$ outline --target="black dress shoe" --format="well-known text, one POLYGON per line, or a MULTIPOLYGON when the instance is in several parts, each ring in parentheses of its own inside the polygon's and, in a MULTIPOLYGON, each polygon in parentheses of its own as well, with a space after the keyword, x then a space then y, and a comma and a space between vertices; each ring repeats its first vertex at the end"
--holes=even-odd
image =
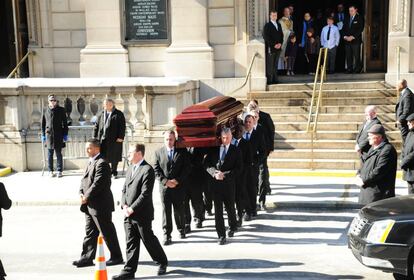
POLYGON ((234 231, 233 230, 229 230, 228 233, 228 237, 233 237, 234 235, 234 231))
POLYGON ((220 245, 225 245, 226 243, 226 238, 224 237, 220 237, 218 243, 220 245))
POLYGON ((258 211, 254 211, 252 215, 252 217, 256 217, 258 215, 257 212, 258 211))
POLYGON ((106 266, 112 266, 117 265, 125 263, 124 262, 122 258, 118 259, 110 259, 107 261, 106 262, 106 266))
POLYGON ((240 227, 242 226, 242 217, 240 217, 237 222, 237 226, 240 227))
POLYGON ((263 202, 261 202, 260 205, 260 210, 265 211, 267 210, 266 204, 263 202))
POLYGON ((243 218, 245 222, 246 221, 251 221, 251 215, 246 213, 243 218))
POLYGON ((167 265, 165 264, 161 265, 160 264, 157 274, 159 276, 166 274, 167 270, 167 265))
POLYGON ((186 225, 185 228, 185 234, 187 234, 191 232, 191 226, 190 225, 186 225))
POLYGON ((77 267, 79 268, 82 267, 94 266, 94 265, 93 261, 84 260, 80 259, 80 260, 73 261, 72 264, 77 267))
POLYGON ((196 228, 202 228, 202 221, 198 220, 200 221, 197 221, 196 226, 196 228))
POLYGON ((113 280, 121 280, 134 279, 135 277, 136 276, 132 273, 121 273, 121 274, 113 276, 112 279, 113 280))
POLYGON ((207 215, 209 216, 213 216, 213 214, 211 210, 207 210, 207 215))
POLYGON ((180 239, 185 239, 186 237, 186 233, 185 232, 181 232, 180 235, 180 239))
POLYGON ((171 237, 168 237, 164 239, 163 244, 163 245, 167 246, 172 244, 171 237))

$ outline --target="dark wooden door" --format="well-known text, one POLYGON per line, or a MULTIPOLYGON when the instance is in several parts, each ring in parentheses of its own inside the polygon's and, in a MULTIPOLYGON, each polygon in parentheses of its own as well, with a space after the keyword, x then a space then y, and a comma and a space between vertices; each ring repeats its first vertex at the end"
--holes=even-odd
MULTIPOLYGON (((28 35, 27 16, 26 5, 25 0, 15 0, 16 31, 17 35, 16 37, 17 53, 17 62, 19 62, 26 54, 28 50, 28 35)), ((29 72, 28 71, 28 65, 27 60, 20 69, 19 75, 22 77, 28 77, 29 72)))
POLYGON ((365 37, 365 53, 366 71, 385 71, 386 69, 388 26, 388 12, 389 0, 366 0, 366 10, 365 37))

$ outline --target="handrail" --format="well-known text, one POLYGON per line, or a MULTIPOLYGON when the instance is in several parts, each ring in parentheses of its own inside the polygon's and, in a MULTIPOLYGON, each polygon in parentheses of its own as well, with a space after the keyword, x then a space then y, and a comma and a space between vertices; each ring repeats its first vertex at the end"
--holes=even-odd
MULTIPOLYGON (((250 62, 247 73, 244 80, 243 84, 237 88, 228 93, 227 96, 230 96, 235 93, 241 89, 246 85, 249 80, 250 82, 251 72, 252 68, 255 61, 256 57, 258 57, 261 55, 257 52, 255 52, 250 62)), ((250 87, 249 90, 250 92, 250 87)))
POLYGON ((21 65, 28 59, 29 55, 35 55, 35 52, 30 50, 26 53, 26 54, 19 62, 16 66, 10 73, 7 77, 7 79, 12 78, 10 77, 15 76, 16 79, 18 77, 18 73, 17 72, 20 68, 21 65))
POLYGON ((310 133, 311 147, 311 156, 310 169, 313 170, 314 168, 314 145, 315 135, 317 132, 317 127, 320 108, 322 106, 323 92, 323 86, 326 76, 326 69, 328 49, 326 48, 320 48, 318 59, 314 82, 311 103, 309 109, 309 113, 306 131, 310 133), (318 82, 319 73, 321 74, 317 101, 315 102, 317 92, 316 88, 318 82), (322 70, 320 63, 322 59, 323 55, 323 59, 322 70), (314 115, 313 126, 311 129, 311 123, 314 115), (316 112, 313 112, 315 104, 316 103, 316 112))

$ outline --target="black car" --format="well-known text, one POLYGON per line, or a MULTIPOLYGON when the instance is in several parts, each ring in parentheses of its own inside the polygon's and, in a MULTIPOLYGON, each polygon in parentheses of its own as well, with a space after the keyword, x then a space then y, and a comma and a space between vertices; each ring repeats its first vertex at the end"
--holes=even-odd
POLYGON ((348 245, 357 259, 365 266, 394 273, 394 279, 414 279, 413 269, 414 247, 414 195, 410 195, 387 199, 369 204, 360 210, 358 216, 354 218, 348 233, 348 245))

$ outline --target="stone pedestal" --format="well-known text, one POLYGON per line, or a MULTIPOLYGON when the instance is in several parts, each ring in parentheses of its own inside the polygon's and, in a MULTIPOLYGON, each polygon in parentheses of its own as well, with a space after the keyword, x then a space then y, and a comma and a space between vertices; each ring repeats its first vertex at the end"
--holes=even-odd
POLYGON ((414 31, 411 27, 414 21, 414 1, 410 0, 390 0, 389 20, 388 51, 388 55, 386 79, 387 82, 393 85, 397 83, 399 73, 399 79, 406 79, 411 87, 414 83, 414 31), (400 47, 400 54, 398 58, 397 47, 400 47))
POLYGON ((179 76, 184 76, 196 79, 214 78, 214 63, 213 50, 208 43, 207 24, 207 10, 208 0, 171 0, 171 44, 166 51, 166 59, 164 72, 166 77, 179 76))
POLYGON ((85 0, 85 13, 86 23, 87 45, 81 52, 80 77, 129 77, 129 68, 128 51, 121 45, 120 10, 120 5, 119 1, 109 0, 102 0, 98 2, 93 0, 85 0))

